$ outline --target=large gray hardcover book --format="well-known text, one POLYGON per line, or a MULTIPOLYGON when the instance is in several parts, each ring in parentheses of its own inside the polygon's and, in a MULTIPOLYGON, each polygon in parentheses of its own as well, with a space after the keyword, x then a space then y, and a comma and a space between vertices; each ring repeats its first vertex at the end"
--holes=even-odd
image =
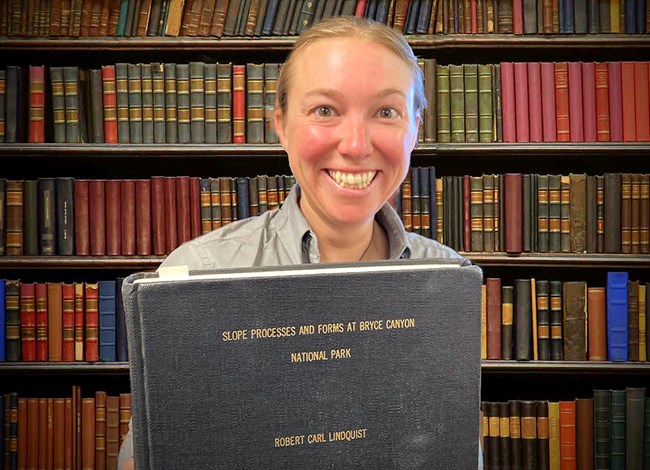
POLYGON ((142 273, 131 275, 123 283, 129 346, 135 457, 137 470, 181 468, 201 469, 476 469, 478 460, 480 391, 481 269, 475 266, 464 267, 435 260, 402 261, 369 263, 304 265, 289 267, 190 272, 188 276, 170 277, 142 273))

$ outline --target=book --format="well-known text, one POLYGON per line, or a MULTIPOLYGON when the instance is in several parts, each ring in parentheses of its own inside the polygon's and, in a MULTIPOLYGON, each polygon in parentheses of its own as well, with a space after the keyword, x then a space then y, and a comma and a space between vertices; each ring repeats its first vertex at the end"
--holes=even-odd
POLYGON ((331 264, 193 272, 189 275, 131 274, 123 283, 131 365, 134 439, 136 466, 142 470, 181 465, 197 469, 212 467, 217 460, 226 467, 322 468, 326 466, 390 466, 405 459, 425 468, 471 468, 477 464, 479 440, 465 438, 479 435, 480 327, 481 272, 477 267, 462 268, 454 264, 439 264, 440 259, 335 265, 331 264), (169 342, 188 345, 181 355, 169 342), (321 308, 335 300, 338 309, 321 308), (390 289, 377 289, 377 285, 390 285, 390 289), (440 382, 440 373, 449 379, 440 382), (268 407, 269 398, 277 405, 268 407), (298 293, 313 292, 307 297, 298 293))

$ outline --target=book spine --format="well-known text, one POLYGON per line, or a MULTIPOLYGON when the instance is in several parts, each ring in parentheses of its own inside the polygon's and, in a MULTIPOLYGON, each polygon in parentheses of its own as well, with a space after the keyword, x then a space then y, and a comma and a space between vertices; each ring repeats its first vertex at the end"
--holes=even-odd
POLYGON ((246 85, 246 65, 232 65, 232 116, 233 138, 233 143, 245 143, 247 138, 246 133, 246 105, 245 101, 246 95, 245 89, 246 85))
POLYGON ((142 143, 151 144, 154 142, 154 124, 153 85, 152 64, 140 64, 141 72, 141 96, 142 110, 141 114, 142 120, 142 143))
POLYGON ((626 390, 611 390, 611 469, 626 469, 626 390))
MULTIPOLYGON (((20 359, 24 362, 31 362, 36 360, 36 327, 35 304, 35 284, 22 282, 19 286, 20 322, 20 336, 21 348, 20 359)), ((1 284, 3 290, 2 294, 5 294, 5 283, 4 280, 1 284)), ((3 328, 2 334, 6 333, 3 328)), ((5 300, 5 295, 1 296, 5 300)), ((5 360, 4 356, 1 360, 5 360)))
POLYGON ((450 83, 450 113, 451 135, 451 142, 456 143, 460 143, 465 142, 466 136, 464 102, 465 95, 463 74, 463 65, 449 65, 450 83))
POLYGON ((116 98, 117 118, 117 127, 118 143, 131 143, 130 132, 129 101, 129 87, 128 64, 124 63, 116 63, 115 68, 116 98))
POLYGON ((232 126, 232 71, 232 64, 227 63, 225 64, 217 64, 217 139, 218 143, 233 143, 232 126))
POLYGON ((102 256, 106 254, 106 214, 105 191, 105 180, 90 180, 88 184, 89 190, 88 204, 89 212, 89 225, 90 253, 94 256, 102 256))
POLYGON ((478 82, 478 64, 463 64, 464 91, 464 106, 465 128, 465 142, 471 143, 475 143, 479 141, 479 123, 478 82))
POLYGON ((84 341, 85 317, 84 292, 85 290, 83 282, 77 282, 73 283, 74 293, 74 361, 84 361, 84 341))
POLYGON ((607 334, 608 360, 613 361, 627 361, 628 357, 628 274, 625 272, 608 272, 606 297, 607 301, 607 334))
POLYGON ((85 360, 88 362, 99 362, 99 310, 98 301, 99 303, 98 283, 85 283, 85 360))
POLYGON ((62 285, 62 361, 67 362, 74 362, 75 334, 74 289, 73 284, 66 283, 62 285))
POLYGON ((189 177, 185 176, 180 176, 175 178, 176 204, 177 236, 177 242, 179 245, 191 239, 190 203, 190 198, 189 177))
POLYGON ((596 101, 596 86, 595 63, 591 62, 582 62, 582 97, 583 111, 584 133, 584 142, 597 142, 597 124, 596 101))
POLYGON ((543 142, 543 115, 541 62, 527 62, 528 86, 529 118, 529 134, 531 142, 543 142))
POLYGON ((570 177, 567 175, 560 175, 560 238, 561 252, 566 253, 571 252, 571 237, 570 230, 571 226, 570 197, 570 177))
POLYGON ((28 142, 33 143, 45 143, 45 66, 29 66, 29 123, 28 142))
POLYGON ((63 67, 50 67, 50 78, 52 94, 53 128, 54 143, 66 143, 66 122, 65 97, 63 75, 63 67))
MULTIPOLYGON (((153 254, 162 254, 154 251, 152 254, 152 228, 153 215, 152 206, 156 206, 158 202, 162 203, 162 199, 155 199, 158 194, 154 195, 152 190, 153 180, 145 179, 139 179, 134 181, 135 215, 135 251, 138 255, 145 256, 153 254)), ((159 248, 161 252, 165 249, 164 248, 159 248)), ((154 245, 156 239, 154 237, 154 245)))
POLYGON ((537 319, 537 328, 538 356, 539 360, 547 361, 551 359, 551 351, 550 344, 551 340, 550 333, 550 325, 549 282, 545 280, 536 280, 536 287, 537 319))
POLYGON ((37 256, 39 253, 39 241, 40 237, 39 230, 38 189, 38 180, 25 180, 23 186, 23 255, 28 256, 37 256))
POLYGON ((94 70, 87 70, 87 85, 85 88, 85 93, 88 127, 87 131, 88 137, 88 142, 97 143, 105 143, 104 130, 103 90, 102 75, 102 70, 98 69, 94 70))
POLYGON ((568 62, 560 62, 555 64, 555 82, 556 104, 556 114, 557 142, 567 142, 571 140, 571 123, 570 116, 569 87, 568 62))
POLYGON ((214 144, 218 142, 217 135, 217 65, 213 63, 204 65, 204 83, 205 105, 205 125, 204 129, 205 143, 209 143, 214 144))
POLYGON ((254 64, 248 63, 246 67, 246 133, 248 143, 264 143, 264 64, 254 64))
POLYGON ((143 138, 143 119, 142 96, 142 75, 141 64, 128 64, 127 68, 128 72, 128 101, 129 123, 129 129, 130 143, 139 144, 144 143, 143 138))
POLYGON ((275 63, 265 63, 264 68, 264 136, 266 143, 274 144, 279 142, 278 136, 275 130, 274 121, 274 112, 276 97, 277 84, 279 69, 279 64, 275 63))
POLYGON ((177 91, 176 72, 176 64, 170 63, 164 63, 165 111, 165 139, 166 143, 178 143, 177 91))
POLYGON ((63 67, 63 77, 65 93, 64 99, 65 103, 65 121, 66 143, 78 143, 82 142, 80 131, 79 84, 79 68, 75 66, 73 67, 63 67))
POLYGON ((74 182, 73 178, 65 177, 57 177, 55 181, 55 186, 56 208, 55 212, 56 226, 56 244, 57 254, 65 256, 70 256, 74 254, 74 248, 75 244, 74 235, 75 231, 74 222, 74 182))
POLYGON ((191 142, 191 107, 190 84, 190 79, 189 64, 176 64, 176 89, 177 111, 178 137, 178 142, 182 144, 186 144, 191 142))
POLYGON ((202 62, 191 62, 189 65, 189 87, 190 109, 190 127, 191 143, 200 144, 205 142, 205 97, 204 74, 204 68, 205 64, 202 62))
POLYGON ((526 279, 514 279, 515 316, 514 323, 516 328, 515 341, 515 360, 532 360, 532 313, 531 308, 532 304, 530 280, 526 279))
POLYGON ((501 335, 502 321, 501 312, 502 308, 501 295, 502 287, 500 278, 489 278, 486 280, 487 292, 487 359, 501 359, 502 340, 501 335))
POLYGON ((113 144, 118 143, 117 105, 116 96, 116 69, 112 64, 107 66, 102 66, 103 112, 104 138, 105 143, 113 144))
POLYGON ((57 224, 56 211, 56 184, 54 178, 40 178, 38 184, 38 197, 39 219, 39 254, 44 255, 53 255, 57 254, 56 239, 57 224))
POLYGON ((450 86, 449 66, 436 64, 436 87, 437 91, 436 102, 437 136, 438 143, 447 143, 451 142, 450 86))

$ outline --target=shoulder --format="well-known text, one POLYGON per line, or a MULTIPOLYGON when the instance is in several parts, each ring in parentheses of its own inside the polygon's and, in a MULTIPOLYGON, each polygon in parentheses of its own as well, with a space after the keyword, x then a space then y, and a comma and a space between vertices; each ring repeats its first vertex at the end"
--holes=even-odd
POLYGON ((407 238, 409 242, 411 251, 411 258, 416 259, 423 259, 421 258, 432 259, 438 258, 447 259, 456 259, 463 260, 465 264, 471 264, 471 262, 459 254, 453 249, 439 242, 412 232, 407 232, 407 238))
POLYGON ((219 268, 249 266, 255 265, 255 259, 262 248, 275 234, 275 219, 280 211, 267 211, 260 216, 252 217, 234 222, 189 241, 176 248, 164 260, 160 267, 187 265, 190 270, 197 269, 219 268))

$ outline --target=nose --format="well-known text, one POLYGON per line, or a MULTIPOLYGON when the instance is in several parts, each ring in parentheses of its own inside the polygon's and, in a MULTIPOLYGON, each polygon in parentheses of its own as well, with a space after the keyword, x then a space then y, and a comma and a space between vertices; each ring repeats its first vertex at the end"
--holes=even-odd
POLYGON ((350 117, 341 123, 341 136, 338 147, 338 153, 344 157, 354 159, 361 159, 371 155, 373 149, 370 129, 369 125, 363 117, 350 117))

